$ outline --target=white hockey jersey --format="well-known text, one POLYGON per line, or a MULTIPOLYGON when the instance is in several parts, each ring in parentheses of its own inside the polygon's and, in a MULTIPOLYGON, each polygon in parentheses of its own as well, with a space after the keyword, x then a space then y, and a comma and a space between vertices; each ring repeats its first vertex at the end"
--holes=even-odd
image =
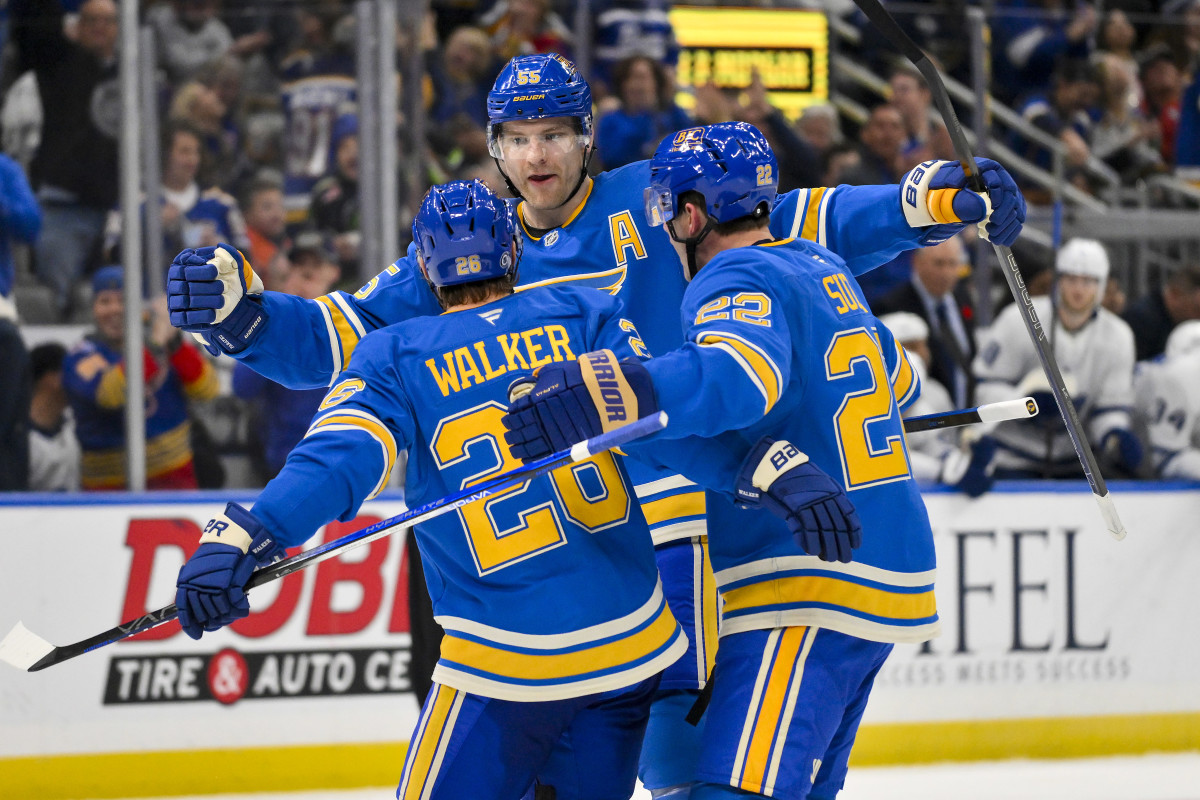
MULTIPOLYGON (((1127 323, 1102 307, 1081 329, 1068 333, 1053 315, 1049 297, 1033 297, 1033 308, 1045 327, 1080 420, 1094 449, 1113 429, 1130 428, 1133 397, 1132 383, 1135 354, 1133 334, 1127 323), (1049 330, 1053 318, 1054 332, 1049 330)), ((1041 373, 1040 359, 1024 327, 1019 308, 1014 305, 1003 309, 990 328, 980 334, 979 352, 973 364, 978 383, 977 400, 981 404, 1011 399, 1027 392, 1017 388, 1031 372, 1041 373)), ((1063 422, 1052 402, 1034 419, 1000 423, 993 434, 999 445, 995 463, 998 469, 1029 470, 1051 477, 1074 477, 1083 474, 1063 422)))
POLYGON ((1134 382, 1136 410, 1145 422, 1155 474, 1162 478, 1200 480, 1200 352, 1194 352, 1163 361, 1139 362, 1134 382))

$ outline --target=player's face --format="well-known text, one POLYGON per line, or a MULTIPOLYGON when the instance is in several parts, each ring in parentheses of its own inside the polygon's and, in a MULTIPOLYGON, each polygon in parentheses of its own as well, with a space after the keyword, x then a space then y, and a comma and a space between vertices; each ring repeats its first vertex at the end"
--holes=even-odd
POLYGON ((1096 278, 1079 275, 1063 274, 1058 278, 1058 287, 1059 301, 1064 309, 1076 314, 1090 312, 1096 304, 1099 288, 1099 282, 1096 278))
POLYGON ((559 208, 569 199, 578 181, 583 166, 584 152, 572 117, 537 120, 524 120, 504 123, 499 139, 502 156, 501 166, 529 207, 535 210, 549 210, 559 208))

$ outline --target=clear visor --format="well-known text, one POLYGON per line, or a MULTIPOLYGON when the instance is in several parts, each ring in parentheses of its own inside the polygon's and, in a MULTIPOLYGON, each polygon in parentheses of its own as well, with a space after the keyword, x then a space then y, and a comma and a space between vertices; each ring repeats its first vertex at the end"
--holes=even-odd
POLYGON ((564 155, 587 148, 591 143, 591 136, 570 131, 555 131, 534 134, 506 133, 501 126, 490 126, 487 133, 489 153, 495 158, 501 160, 524 158, 535 152, 543 152, 549 155, 564 155))
POLYGON ((674 205, 672 195, 670 191, 661 187, 652 185, 644 189, 645 214, 647 222, 651 227, 659 228, 674 217, 674 205))

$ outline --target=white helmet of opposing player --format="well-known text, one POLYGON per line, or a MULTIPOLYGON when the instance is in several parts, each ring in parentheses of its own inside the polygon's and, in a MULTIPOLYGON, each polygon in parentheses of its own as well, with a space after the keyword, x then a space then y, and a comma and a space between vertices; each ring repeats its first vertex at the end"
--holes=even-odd
POLYGON ((893 312, 879 317, 880 321, 892 332, 894 338, 901 344, 929 339, 929 328, 927 324, 919 315, 909 312, 893 312))
POLYGON ((1169 360, 1194 353, 1200 352, 1200 320, 1189 320, 1180 323, 1172 330, 1167 340, 1164 353, 1166 359, 1169 360))
POLYGON ((1097 306, 1104 296, 1106 284, 1110 270, 1110 264, 1107 251, 1099 241, 1092 239, 1075 238, 1066 242, 1058 252, 1056 259, 1056 269, 1058 273, 1084 276, 1096 279, 1099 283, 1096 302, 1097 306))

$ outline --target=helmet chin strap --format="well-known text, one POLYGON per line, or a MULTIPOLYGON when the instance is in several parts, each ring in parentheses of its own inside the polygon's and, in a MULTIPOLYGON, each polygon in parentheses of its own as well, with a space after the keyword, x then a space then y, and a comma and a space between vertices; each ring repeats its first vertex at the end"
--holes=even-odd
POLYGON ((669 224, 667 228, 672 240, 685 245, 686 262, 683 267, 685 280, 690 282, 698 272, 700 268, 697 264, 696 257, 698 246, 714 228, 712 217, 706 216, 704 227, 694 236, 683 238, 677 236, 673 224, 669 224))

